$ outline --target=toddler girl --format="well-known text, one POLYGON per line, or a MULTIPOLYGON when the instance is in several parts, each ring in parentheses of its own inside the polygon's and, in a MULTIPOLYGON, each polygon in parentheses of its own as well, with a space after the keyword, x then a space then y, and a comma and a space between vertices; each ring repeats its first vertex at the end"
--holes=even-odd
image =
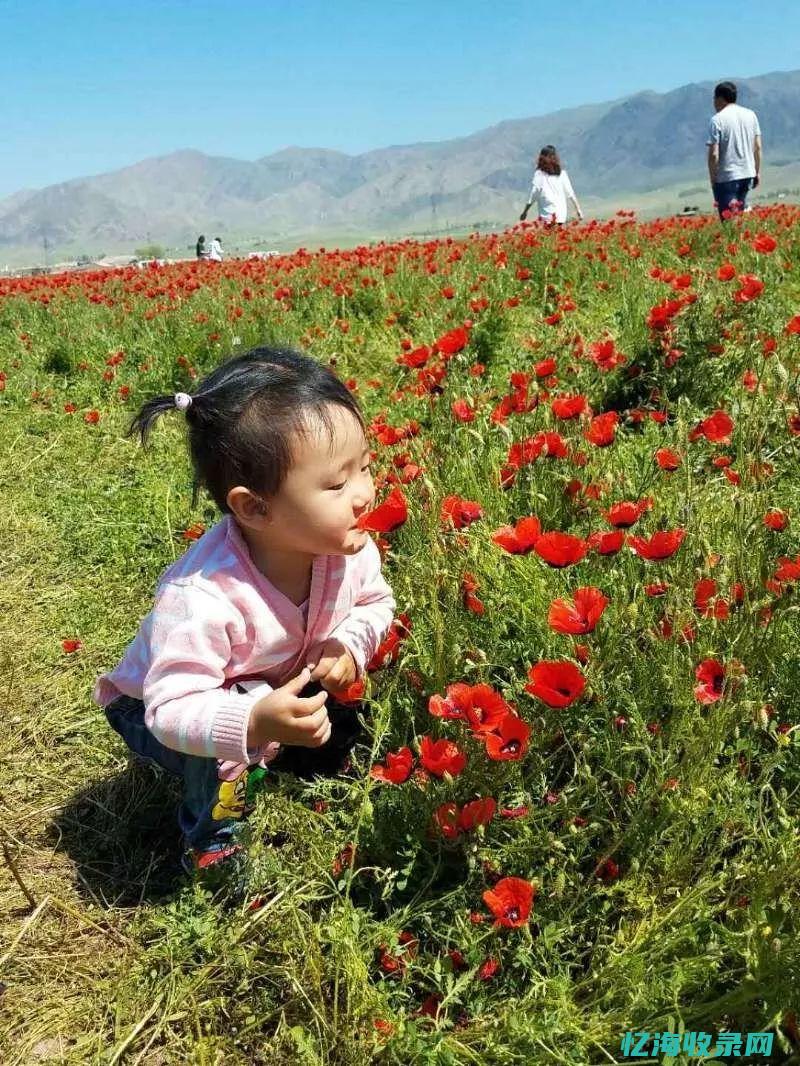
POLYGON ((338 769, 355 736, 356 707, 335 699, 360 678, 392 621, 395 603, 374 541, 355 524, 375 501, 366 428, 357 400, 331 370, 295 350, 260 347, 225 362, 202 381, 194 393, 159 396, 145 403, 129 428, 146 444, 153 421, 164 412, 178 410, 186 418, 196 488, 206 487, 224 516, 160 576, 153 606, 116 668, 98 679, 93 697, 131 749, 184 779, 184 793, 178 819, 185 839, 184 868, 200 872, 226 873, 246 859, 242 824, 268 764, 302 774, 338 769))

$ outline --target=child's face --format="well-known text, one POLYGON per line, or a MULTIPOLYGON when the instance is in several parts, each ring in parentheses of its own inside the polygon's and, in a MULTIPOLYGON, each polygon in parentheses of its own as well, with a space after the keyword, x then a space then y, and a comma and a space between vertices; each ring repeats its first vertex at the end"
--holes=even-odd
POLYGON ((358 518, 374 504, 375 492, 370 468, 370 448, 363 430, 355 417, 340 405, 329 405, 334 432, 332 446, 322 424, 313 425, 309 438, 298 440, 292 465, 279 494, 269 504, 271 522, 268 526, 270 540, 280 540, 283 548, 315 554, 355 554, 365 545, 368 533, 353 528, 358 518))

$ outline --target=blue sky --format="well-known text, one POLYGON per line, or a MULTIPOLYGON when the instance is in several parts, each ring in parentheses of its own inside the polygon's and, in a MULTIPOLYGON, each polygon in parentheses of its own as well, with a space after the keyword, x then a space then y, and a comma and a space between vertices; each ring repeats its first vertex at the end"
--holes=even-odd
POLYGON ((0 0, 0 37, 3 41, 0 153, 0 195, 113 169, 181 148, 195 148, 211 154, 253 159, 290 145, 327 147, 355 153, 377 147, 460 136, 500 121, 623 96, 645 88, 663 91, 693 81, 747 76, 800 67, 800 2, 773 0, 760 4, 672 0, 667 7, 648 0, 568 0, 564 3, 508 0, 368 0, 296 0, 292 2, 137 0, 136 4, 110 0, 0 0))

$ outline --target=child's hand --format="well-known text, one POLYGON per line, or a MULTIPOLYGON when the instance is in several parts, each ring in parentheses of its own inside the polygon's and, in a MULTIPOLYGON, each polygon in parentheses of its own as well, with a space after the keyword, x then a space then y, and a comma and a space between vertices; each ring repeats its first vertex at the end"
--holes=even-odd
POLYGON ((342 642, 335 638, 329 638, 324 641, 315 643, 307 652, 307 662, 312 669, 311 680, 319 680, 321 686, 332 693, 343 692, 357 680, 358 669, 351 652, 342 642))
POLYGON ((276 741, 283 744, 315 748, 324 745, 330 737, 331 725, 325 705, 327 693, 321 692, 309 697, 299 697, 299 693, 311 679, 310 671, 306 666, 301 673, 256 702, 250 713, 247 738, 248 749, 259 748, 270 741, 276 741))

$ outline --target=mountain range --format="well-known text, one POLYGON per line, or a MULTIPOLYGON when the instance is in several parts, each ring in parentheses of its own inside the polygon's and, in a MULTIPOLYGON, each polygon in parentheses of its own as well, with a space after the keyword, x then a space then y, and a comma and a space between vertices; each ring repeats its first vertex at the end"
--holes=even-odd
MULTIPOLYGON (((446 228, 511 224, 527 198, 533 160, 542 143, 555 143, 585 209, 598 215, 626 197, 645 201, 654 191, 690 185, 686 195, 709 200, 704 147, 714 81, 686 85, 666 93, 644 91, 621 99, 558 111, 545 116, 510 120, 457 139, 383 148, 356 155, 326 149, 290 147, 253 161, 213 156, 187 148, 111 172, 18 192, 0 202, 0 259, 41 252, 42 246, 94 254, 120 252, 151 241, 184 248, 200 233, 221 235, 229 248, 306 242, 332 234, 342 237, 437 231, 446 228)), ((783 167, 794 181, 800 161, 800 70, 738 79, 739 102, 758 111, 768 172, 775 177, 783 167)))

